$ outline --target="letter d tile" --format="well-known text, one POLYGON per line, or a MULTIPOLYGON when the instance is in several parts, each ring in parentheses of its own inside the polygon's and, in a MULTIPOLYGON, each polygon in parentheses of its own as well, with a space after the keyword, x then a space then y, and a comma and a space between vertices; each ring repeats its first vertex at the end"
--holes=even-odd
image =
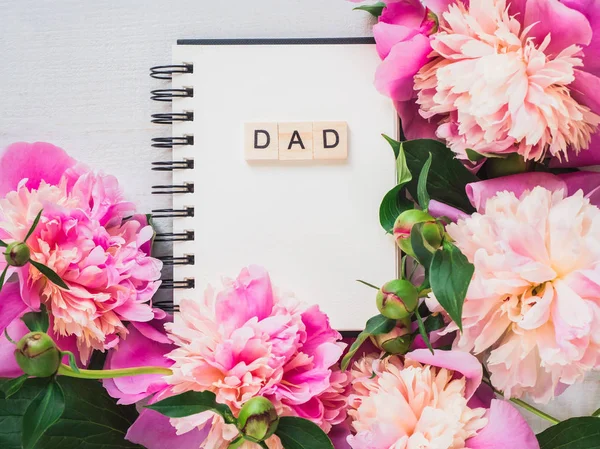
POLYGON ((244 151, 246 160, 277 160, 279 152, 279 144, 278 123, 263 123, 257 122, 255 123, 245 123, 244 140, 244 151))

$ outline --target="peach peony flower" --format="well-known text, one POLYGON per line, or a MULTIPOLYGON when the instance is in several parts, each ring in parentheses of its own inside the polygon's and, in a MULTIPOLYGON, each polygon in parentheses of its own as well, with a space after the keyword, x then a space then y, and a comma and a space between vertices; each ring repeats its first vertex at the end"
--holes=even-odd
POLYGON ((467 353, 437 350, 433 356, 426 348, 407 353, 405 360, 394 356, 382 359, 379 354, 368 355, 356 362, 352 370, 353 390, 349 398, 349 414, 355 434, 348 437, 348 442, 353 449, 459 449, 500 448, 539 449, 535 436, 524 420, 514 408, 504 401, 488 398, 484 401, 473 395, 480 385, 483 370, 476 358, 467 353), (512 432, 506 435, 505 429, 509 424, 512 432))
POLYGON ((469 2, 465 0, 385 0, 386 6, 374 30, 378 51, 383 61, 376 74, 376 86, 383 93, 394 99, 408 138, 442 138, 462 159, 466 159, 466 148, 485 154, 505 154, 517 152, 526 158, 539 160, 551 155, 564 162, 572 157, 576 166, 598 160, 600 152, 598 126, 600 122, 599 67, 600 44, 598 29, 600 21, 600 3, 581 0, 482 0, 469 2), (437 17, 440 26, 431 26, 432 17, 437 17))
MULTIPOLYGON (((172 367, 174 374, 166 379, 174 394, 190 391, 211 391, 216 394, 218 402, 227 404, 236 416, 244 402, 255 396, 265 396, 274 403, 280 415, 300 416, 318 424, 326 431, 346 418, 344 392, 348 381, 347 375, 333 369, 346 346, 338 340, 342 337, 329 326, 328 318, 316 307, 308 307, 292 296, 278 294, 273 291, 269 275, 261 268, 252 266, 242 270, 237 280, 225 280, 225 288, 215 295, 212 289, 208 288, 201 303, 184 299, 180 305, 181 313, 175 323, 166 326, 177 348, 168 355, 175 362, 172 367)), ((208 411, 191 417, 173 420, 179 434, 208 425, 212 426, 204 448, 225 448, 238 433, 234 426, 224 424, 221 418, 208 411)), ((277 437, 269 440, 270 448, 279 447, 277 437)))
MULTIPOLYGON (((39 224, 27 242, 32 259, 52 268, 69 286, 69 291, 50 282, 31 264, 18 268, 10 267, 8 275, 17 273, 20 283, 20 298, 10 296, 16 301, 10 304, 11 312, 0 318, 1 329, 30 309, 37 310, 44 303, 52 317, 53 330, 58 337, 75 337, 81 360, 86 363, 93 350, 104 350, 115 346, 127 333, 123 321, 150 321, 155 317, 150 301, 160 284, 161 262, 149 256, 153 231, 145 216, 135 216, 125 219, 134 209, 133 204, 124 201, 116 178, 91 172, 71 159, 60 149, 48 144, 16 144, 8 148, 0 159, 0 173, 10 172, 0 185, 6 192, 0 202, 0 238, 6 242, 22 241, 39 211, 43 211, 39 224), (10 182, 18 182, 11 191, 10 182)), ((0 261, 1 270, 6 262, 0 261)), ((0 309, 9 307, 5 302, 0 309)))
MULTIPOLYGON (((485 361, 494 385, 509 397, 519 397, 529 393, 536 401, 546 402, 569 385, 582 380, 587 371, 600 368, 600 244, 600 210, 589 202, 581 190, 566 197, 566 184, 552 175, 540 174, 538 178, 551 188, 538 186, 528 190, 524 188, 529 178, 525 175, 510 176, 503 182, 521 193, 504 191, 489 197, 487 190, 493 190, 502 179, 473 184, 470 191, 480 212, 447 227, 447 231, 464 254, 475 266, 475 272, 463 307, 463 332, 457 336, 454 347, 481 355, 485 361)), ((432 296, 427 303, 434 311, 440 308, 432 296)), ((455 323, 450 323, 446 332, 456 331, 455 323)))

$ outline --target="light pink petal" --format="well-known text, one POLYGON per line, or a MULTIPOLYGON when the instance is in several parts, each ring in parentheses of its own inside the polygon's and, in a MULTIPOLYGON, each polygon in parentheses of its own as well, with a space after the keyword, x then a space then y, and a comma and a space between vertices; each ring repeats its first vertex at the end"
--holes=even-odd
POLYGON ((481 364, 476 357, 468 353, 460 351, 451 351, 435 350, 434 355, 427 349, 419 349, 406 354, 406 358, 425 364, 448 369, 460 373, 466 377, 466 388, 465 395, 467 399, 471 398, 481 383, 483 375, 483 370, 481 364))
POLYGON ((458 221, 458 220, 467 218, 470 215, 458 209, 443 203, 436 200, 431 200, 429 205, 429 209, 428 211, 432 216, 437 218, 442 217, 447 217, 454 222, 458 221))
POLYGON ((414 77, 419 70, 427 62, 431 47, 429 38, 421 34, 417 34, 410 39, 399 43, 394 46, 387 57, 378 68, 375 77, 375 86, 381 93, 390 97, 396 101, 409 101, 413 96, 413 92, 414 77))
POLYGON ((126 439, 134 443, 139 444, 148 449, 163 449, 167 448, 188 449, 198 449, 206 438, 211 426, 206 426, 201 430, 196 429, 181 435, 176 435, 176 430, 170 423, 169 418, 157 412, 145 408, 134 423, 129 429, 126 435, 126 439))
POLYGON ((419 112, 419 107, 416 103, 414 98, 407 101, 395 102, 395 106, 402 123, 402 128, 407 140, 424 139, 432 139, 437 140, 436 133, 437 125, 437 121, 435 117, 428 119, 423 118, 419 112))
POLYGON ((584 194, 589 198, 591 203, 597 206, 600 206, 600 172, 580 171, 576 172, 559 175, 560 178, 566 183, 569 195, 575 194, 578 190, 582 190, 584 194))
POLYGON ((0 292, 0 333, 3 333, 5 328, 13 321, 24 313, 29 308, 23 301, 20 295, 19 282, 11 282, 5 284, 0 292))
POLYGON ((477 435, 466 442, 466 448, 471 449, 539 449, 539 445, 534 433, 520 413, 508 402, 503 400, 493 399, 487 415, 489 420, 488 424, 477 435))
POLYGON ((380 22, 373 27, 373 34, 376 41, 376 49, 381 59, 385 59, 389 54, 393 47, 400 42, 408 40, 418 34, 418 29, 410 28, 405 26, 381 22, 380 22))
POLYGON ((558 177, 548 173, 534 172, 530 172, 471 183, 466 186, 466 193, 472 205, 481 213, 485 212, 485 206, 488 199, 494 196, 499 192, 504 191, 513 192, 518 198, 526 191, 530 191, 537 186, 541 186, 553 191, 562 189, 567 191, 567 186, 565 182, 558 177))
MULTIPOLYGON (((14 378, 23 375, 23 371, 19 367, 14 356, 14 352, 16 348, 15 344, 12 343, 7 340, 3 330, 0 336, 0 378, 14 378)), ((16 319, 5 328, 9 336, 16 342, 17 342, 30 331, 20 319, 16 319)))
POLYGON ((58 184, 65 171, 75 165, 76 161, 70 157, 61 149, 51 144, 42 142, 30 143, 20 142, 13 144, 6 148, 0 156, 0 197, 11 191, 16 190, 18 184, 24 177, 28 179, 26 186, 30 189, 37 189, 42 179, 50 184, 58 184))
POLYGON ((600 76, 600 31, 600 2, 593 0, 562 0, 562 3, 569 7, 578 11, 585 15, 594 31, 592 39, 589 45, 584 48, 584 62, 585 70, 600 76))
POLYGON ((580 12, 570 8, 558 0, 529 0, 526 5, 525 20, 525 26, 535 24, 528 36, 536 37, 536 44, 541 44, 546 36, 551 33, 551 41, 546 51, 547 54, 557 54, 572 45, 581 45, 586 46, 591 42, 593 33, 590 23, 586 17, 580 12))

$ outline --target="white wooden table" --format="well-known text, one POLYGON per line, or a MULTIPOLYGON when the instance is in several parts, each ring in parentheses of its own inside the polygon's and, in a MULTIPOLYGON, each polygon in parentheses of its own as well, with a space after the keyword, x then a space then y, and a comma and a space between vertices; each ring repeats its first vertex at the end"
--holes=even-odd
MULTIPOLYGON (((168 158, 168 152, 150 148, 150 138, 168 134, 168 130, 150 123, 149 115, 160 110, 161 105, 149 100, 149 91, 161 84, 147 75, 150 66, 170 63, 170 50, 177 38, 306 37, 330 37, 363 36, 370 34, 370 21, 366 13, 352 11, 352 4, 342 0, 191 0, 169 1, 136 0, 106 1, 57 0, 53 1, 25 0, 13 1, 1 0, 0 8, 0 148, 16 141, 49 141, 67 150, 71 155, 95 168, 117 176, 130 199, 138 204, 141 211, 169 206, 169 198, 151 196, 151 185, 169 182, 169 174, 150 173, 150 161, 168 158)), ((589 413, 600 407, 600 376, 596 375, 584 384, 573 388, 545 409, 560 418, 589 413)), ((532 420, 537 431, 543 424, 532 420)))

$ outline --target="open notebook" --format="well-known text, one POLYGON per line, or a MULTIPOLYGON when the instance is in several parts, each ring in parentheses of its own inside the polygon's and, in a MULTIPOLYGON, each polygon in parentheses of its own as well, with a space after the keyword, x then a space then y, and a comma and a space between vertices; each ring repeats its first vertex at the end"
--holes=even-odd
MULTIPOLYGON (((398 125, 392 103, 375 91, 372 80, 379 59, 371 39, 350 39, 256 40, 182 40, 173 48, 173 66, 161 69, 172 76, 172 88, 154 91, 154 99, 172 101, 172 114, 156 114, 155 122, 173 122, 173 138, 158 140, 173 149, 173 184, 178 192, 173 197, 174 221, 174 233, 185 240, 174 243, 174 256, 195 264, 175 265, 174 278, 183 282, 175 292, 175 302, 200 296, 208 284, 219 284, 222 276, 236 277, 242 267, 251 264, 263 265, 270 273, 273 283, 279 289, 293 292, 305 302, 318 304, 330 317, 333 327, 343 331, 362 329, 366 318, 376 314, 375 291, 357 282, 360 278, 378 286, 396 277, 398 259, 393 239, 382 230, 378 221, 378 210, 381 199, 396 182, 393 152, 380 134, 397 137, 398 125), (347 157, 311 159, 309 147, 317 147, 322 127, 311 143, 307 133, 300 133, 302 146, 296 141, 291 150, 302 148, 309 153, 298 160, 279 160, 272 140, 267 142, 265 134, 250 134, 247 124, 259 123, 274 127, 273 140, 291 122, 317 127, 334 122, 348 127, 340 130, 342 141, 347 134, 347 157), (244 149, 249 145, 266 146, 268 142, 276 155, 266 160, 247 160, 244 149)), ((336 134, 330 128, 329 147, 337 143, 336 134)), ((154 74, 160 79, 162 71, 159 67, 154 74)), ((288 133, 285 150, 292 143, 288 133)))

